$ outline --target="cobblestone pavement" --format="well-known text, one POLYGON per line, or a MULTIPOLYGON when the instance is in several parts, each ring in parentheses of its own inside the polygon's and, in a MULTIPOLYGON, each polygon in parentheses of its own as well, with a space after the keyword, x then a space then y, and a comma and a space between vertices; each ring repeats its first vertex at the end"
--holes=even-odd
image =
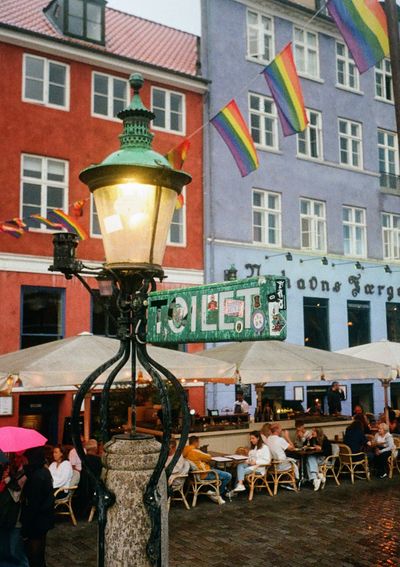
MULTIPOLYGON (((248 502, 245 494, 241 494, 223 506, 217 506, 206 497, 200 498, 197 507, 188 511, 179 503, 173 503, 170 514, 170 567, 234 567, 238 566, 265 567, 400 567, 400 477, 391 480, 373 481, 358 480, 353 487, 347 480, 338 487, 330 480, 325 490, 316 493, 306 487, 298 494, 281 489, 276 497, 271 498, 264 492, 255 495, 253 502, 248 502)), ((75 527, 60 518, 55 529, 49 533, 47 550, 48 567, 96 567, 96 526, 82 521, 75 527)))

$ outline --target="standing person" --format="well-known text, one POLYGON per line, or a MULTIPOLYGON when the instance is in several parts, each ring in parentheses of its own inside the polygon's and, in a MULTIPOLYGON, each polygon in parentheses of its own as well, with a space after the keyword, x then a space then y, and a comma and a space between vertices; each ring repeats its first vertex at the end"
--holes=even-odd
POLYGON ((250 434, 250 445, 251 447, 248 455, 248 459, 243 463, 238 464, 237 469, 237 476, 238 482, 233 492, 245 491, 244 480, 246 475, 254 471, 261 474, 265 474, 265 467, 271 463, 271 454, 268 446, 264 444, 260 431, 252 431, 250 434))
POLYGON ((199 449, 200 443, 199 437, 193 435, 189 437, 189 444, 185 447, 182 453, 182 456, 193 463, 197 469, 204 471, 204 478, 208 480, 215 480, 215 474, 210 474, 211 469, 214 473, 216 473, 221 483, 220 488, 220 495, 219 499, 211 490, 208 494, 210 499, 219 504, 224 504, 225 502, 222 497, 226 491, 228 484, 233 476, 228 472, 217 469, 212 469, 209 463, 212 459, 211 455, 202 451, 199 449))
POLYGON ((249 412, 249 404, 244 400, 243 393, 242 391, 238 391, 237 394, 236 399, 233 410, 233 413, 238 414, 248 414, 249 412))
POLYGON ((331 415, 337 415, 341 414, 342 408, 341 403, 344 399, 344 394, 340 387, 339 383, 336 381, 332 383, 331 387, 328 391, 327 397, 329 413, 331 415))
MULTIPOLYGON (((75 501, 79 515, 85 515, 95 503, 95 497, 96 483, 92 476, 88 472, 86 468, 83 468, 81 474, 75 501)), ((87 463, 96 478, 100 478, 102 470, 102 463, 101 458, 98 454, 98 444, 96 439, 90 439, 84 444, 84 448, 86 455, 87 463)))
POLYGON ((73 474, 72 466, 61 446, 58 445, 53 448, 53 462, 50 464, 49 469, 53 482, 53 488, 55 489, 63 487, 67 487, 71 486, 71 482, 73 474))
POLYGON ((54 502, 52 478, 48 469, 45 465, 45 452, 43 447, 38 447, 29 449, 24 453, 29 463, 24 467, 27 479, 23 489, 21 516, 22 531, 22 535, 26 540, 26 549, 30 567, 46 567, 45 552, 46 540, 47 532, 54 527, 54 502))

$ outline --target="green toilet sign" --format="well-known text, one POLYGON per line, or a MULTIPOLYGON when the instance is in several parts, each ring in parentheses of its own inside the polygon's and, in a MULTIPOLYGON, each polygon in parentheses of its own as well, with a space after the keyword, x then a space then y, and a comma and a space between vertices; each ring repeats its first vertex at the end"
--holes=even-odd
POLYGON ((154 292, 149 294, 148 318, 148 329, 147 338, 148 342, 156 344, 175 343, 249 341, 258 340, 284 340, 286 336, 286 281, 285 277, 267 276, 260 277, 189 288, 154 292))

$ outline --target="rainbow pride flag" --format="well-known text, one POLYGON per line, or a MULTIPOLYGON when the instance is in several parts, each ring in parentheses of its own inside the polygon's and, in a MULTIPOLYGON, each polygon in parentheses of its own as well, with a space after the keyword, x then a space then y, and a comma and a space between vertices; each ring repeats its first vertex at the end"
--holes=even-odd
POLYGON ((63 211, 59 209, 54 209, 48 212, 48 216, 50 221, 60 224, 64 228, 69 232, 76 233, 82 241, 88 238, 86 231, 77 223, 75 219, 63 211))
POLYGON ((330 15, 335 22, 341 33, 360 72, 364 72, 384 58, 389 55, 389 45, 386 15, 378 0, 328 0, 327 7, 330 15))
POLYGON ((57 222, 53 222, 46 218, 38 214, 31 214, 30 217, 39 221, 44 224, 50 228, 55 229, 60 229, 64 227, 61 224, 57 222))
POLYGON ((184 205, 184 196, 182 193, 177 196, 176 206, 175 204, 175 210, 177 210, 181 209, 184 205))
POLYGON ((178 170, 182 169, 184 163, 187 157, 188 152, 190 147, 190 140, 186 139, 166 154, 166 158, 170 164, 172 168, 178 170))
POLYGON ((291 43, 289 43, 262 72, 268 84, 277 107, 284 135, 287 136, 302 132, 308 124, 308 120, 304 105, 302 90, 294 62, 291 43))
POLYGON ((1 224, 0 222, 0 231, 1 233, 5 233, 16 238, 20 238, 24 233, 24 229, 16 226, 14 225, 12 226, 6 222, 2 222, 1 224))
POLYGON ((243 178, 259 167, 259 163, 257 154, 252 137, 236 103, 235 100, 231 100, 215 117, 211 119, 211 122, 218 131, 230 150, 237 164, 243 178))

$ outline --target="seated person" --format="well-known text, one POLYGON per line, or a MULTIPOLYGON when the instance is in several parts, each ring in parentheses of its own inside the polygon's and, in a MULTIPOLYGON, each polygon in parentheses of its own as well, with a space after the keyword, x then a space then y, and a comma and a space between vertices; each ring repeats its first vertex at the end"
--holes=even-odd
MULTIPOLYGON (((72 466, 68 459, 63 449, 60 445, 56 445, 53 450, 53 461, 49 467, 49 471, 51 475, 53 483, 53 487, 55 490, 62 487, 67 487, 71 486, 71 482, 73 474, 72 466)), ((60 493, 57 498, 62 498, 66 495, 60 493)))
MULTIPOLYGON (((359 419, 358 416, 354 416, 353 422, 346 428, 345 434, 343 440, 344 444, 349 446, 352 454, 363 453, 366 449, 368 440, 365 434, 364 427, 364 422, 363 418, 359 419)), ((353 461, 362 461, 365 455, 361 454, 356 457, 353 457, 353 461)))
POLYGON ((211 455, 200 450, 199 448, 200 444, 200 440, 198 436, 193 435, 189 437, 189 444, 184 449, 182 455, 183 457, 193 463, 196 469, 204 471, 204 476, 201 477, 208 480, 214 480, 216 475, 208 473, 211 470, 216 473, 221 483, 219 491, 220 491, 220 497, 218 498, 214 492, 210 490, 208 495, 212 501, 223 505, 225 502, 222 497, 225 494, 228 484, 233 476, 229 473, 218 469, 211 469, 209 462, 213 459, 211 455))
POLYGON ((306 466, 308 478, 313 481, 314 491, 317 491, 320 487, 324 488, 326 481, 326 479, 323 474, 319 472, 319 465, 323 463, 324 459, 332 454, 332 445, 320 427, 314 427, 311 433, 310 442, 310 446, 315 448, 320 454, 316 455, 312 454, 306 456, 306 466))
POLYGON ((295 436, 294 444, 296 448, 302 448, 308 442, 311 437, 311 431, 305 429, 305 426, 303 421, 296 421, 296 425, 295 436))
POLYGON ((362 406, 358 405, 354 406, 353 419, 358 419, 363 425, 365 435, 366 434, 370 434, 371 432, 370 428, 369 421, 363 410, 362 406))
POLYGON ((271 433, 271 428, 269 423, 264 423, 264 424, 261 429, 260 432, 261 437, 264 444, 267 444, 267 440, 271 433))
POLYGON ((254 471, 261 474, 265 474, 265 466, 271 464, 271 454, 268 446, 264 444, 260 431, 254 431, 250 433, 250 450, 248 454, 248 459, 243 463, 239 463, 237 467, 237 478, 238 482, 233 492, 245 491, 244 480, 246 475, 254 471))
POLYGON ((380 423, 378 427, 378 431, 375 435, 373 441, 367 443, 372 446, 374 450, 374 455, 372 460, 376 475, 379 478, 383 478, 387 477, 387 463, 388 459, 395 447, 393 438, 389 430, 389 426, 385 423, 380 423))
MULTIPOLYGON (((182 479, 177 479, 178 476, 183 475, 187 475, 190 469, 190 465, 187 459, 186 460, 181 454, 168 480, 168 485, 175 485, 180 484, 182 479)), ((169 454, 165 466, 167 468, 173 457, 175 453, 177 444, 175 438, 171 438, 169 445, 169 454)))
POLYGON ((282 429, 279 423, 273 423, 271 426, 271 434, 266 441, 271 453, 272 459, 277 461, 281 461, 278 466, 278 470, 288 470, 293 464, 295 472, 296 479, 299 479, 299 471, 295 460, 286 456, 285 451, 288 449, 293 451, 295 448, 286 431, 284 433, 286 439, 282 437, 282 429))

